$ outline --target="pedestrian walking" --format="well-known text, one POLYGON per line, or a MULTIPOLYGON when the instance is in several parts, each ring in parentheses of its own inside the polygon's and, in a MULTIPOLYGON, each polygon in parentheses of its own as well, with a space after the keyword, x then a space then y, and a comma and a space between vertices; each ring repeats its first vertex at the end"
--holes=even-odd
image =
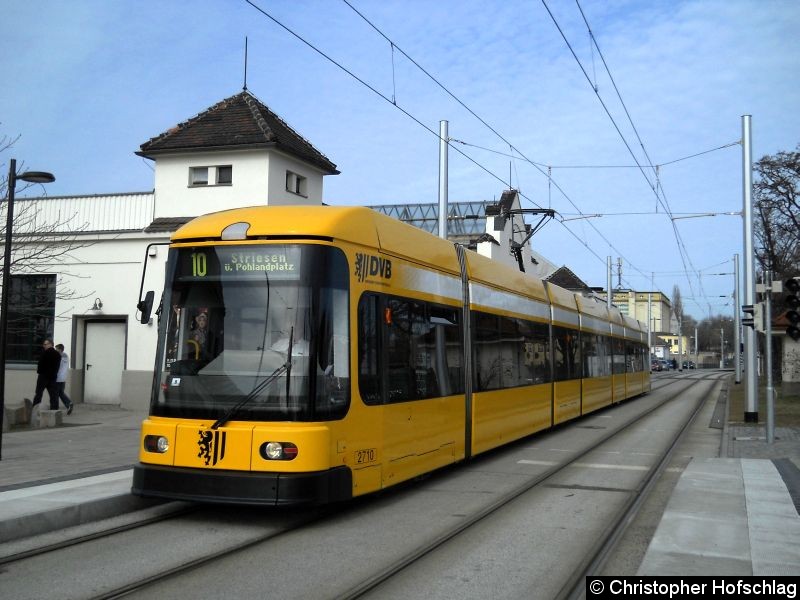
POLYGON ((52 340, 46 339, 43 343, 43 351, 39 358, 37 366, 37 380, 35 393, 32 405, 35 406, 41 402, 44 390, 47 389, 50 400, 50 410, 58 410, 58 395, 56 381, 61 362, 61 355, 53 346, 52 340))
POLYGON ((60 365, 56 379, 58 398, 63 402, 67 409, 67 415, 71 415, 73 411, 73 402, 68 396, 65 391, 65 387, 69 365, 69 357, 62 344, 58 344, 55 348, 61 355, 60 365))

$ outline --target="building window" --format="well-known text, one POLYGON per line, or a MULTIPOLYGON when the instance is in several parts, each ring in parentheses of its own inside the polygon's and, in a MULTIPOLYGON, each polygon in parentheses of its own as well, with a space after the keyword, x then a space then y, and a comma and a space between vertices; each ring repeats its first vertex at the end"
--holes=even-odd
POLYGON ((307 197, 307 178, 290 171, 286 171, 286 190, 292 193, 307 197))
POLYGON ((189 186, 194 187, 214 185, 232 185, 232 165, 220 165, 218 166, 208 166, 190 167, 189 172, 189 186))
POLYGON ((208 167, 190 167, 190 186, 204 186, 208 185, 208 167))
POLYGON ((216 185, 232 185, 232 165, 227 165, 225 166, 218 166, 216 169, 216 185))
POLYGON ((56 275, 17 275, 11 277, 11 286, 9 296, 7 340, 7 358, 9 362, 24 363, 35 363, 38 359, 44 339, 52 339, 54 327, 56 287, 56 275))

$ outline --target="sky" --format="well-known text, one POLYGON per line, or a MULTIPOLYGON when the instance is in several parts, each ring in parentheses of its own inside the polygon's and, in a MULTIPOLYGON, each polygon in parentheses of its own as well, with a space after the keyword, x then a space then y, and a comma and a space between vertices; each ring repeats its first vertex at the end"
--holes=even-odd
POLYGON ((733 313, 733 255, 743 255, 743 223, 737 215, 672 218, 743 210, 742 115, 752 115, 753 159, 796 148, 800 139, 800 3, 795 0, 405 0, 250 0, 194 0, 11 0, 4 3, 0 55, 4 84, 0 99, 0 139, 20 138, 0 156, 3 173, 13 157, 27 169, 52 171, 57 181, 26 194, 55 196, 150 191, 154 184, 153 163, 134 154, 142 143, 243 89, 245 42, 248 38, 247 88, 337 165, 341 174, 325 177, 324 201, 332 206, 438 202, 439 121, 449 123, 449 201, 497 200, 508 186, 521 190, 523 208, 553 208, 558 215, 532 238, 533 247, 557 265, 566 265, 591 286, 606 286, 606 256, 621 264, 621 287, 668 294, 679 285, 686 313, 698 318, 733 313))

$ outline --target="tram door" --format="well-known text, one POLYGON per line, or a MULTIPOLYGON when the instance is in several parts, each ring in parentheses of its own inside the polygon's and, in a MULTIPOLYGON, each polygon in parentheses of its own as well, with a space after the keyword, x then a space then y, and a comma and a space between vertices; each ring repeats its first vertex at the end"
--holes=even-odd
POLYGON ((124 365, 126 341, 125 335, 126 329, 124 322, 113 322, 91 321, 86 323, 85 351, 84 364, 84 402, 98 404, 119 404, 121 396, 121 382, 124 365))
POLYGON ((384 406, 384 456, 386 460, 383 472, 385 483, 390 484, 454 461, 455 441, 463 438, 463 399, 452 380, 459 381, 461 362, 458 314, 457 309, 429 304, 421 301, 404 298, 387 298, 384 315, 385 365, 385 388, 388 401, 384 406))

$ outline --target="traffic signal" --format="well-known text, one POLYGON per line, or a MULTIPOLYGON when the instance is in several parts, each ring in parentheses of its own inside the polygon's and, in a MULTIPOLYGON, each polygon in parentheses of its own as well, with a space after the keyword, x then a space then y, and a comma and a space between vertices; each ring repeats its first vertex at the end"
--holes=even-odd
POLYGON ((800 340, 800 278, 789 278, 784 283, 784 289, 789 292, 784 299, 785 304, 787 308, 786 317, 789 322, 786 331, 787 335, 796 341, 800 340))
POLYGON ((754 305, 743 305, 742 310, 744 313, 752 316, 742 318, 741 322, 743 326, 752 327, 757 331, 764 331, 763 308, 763 304, 758 303, 754 305))

